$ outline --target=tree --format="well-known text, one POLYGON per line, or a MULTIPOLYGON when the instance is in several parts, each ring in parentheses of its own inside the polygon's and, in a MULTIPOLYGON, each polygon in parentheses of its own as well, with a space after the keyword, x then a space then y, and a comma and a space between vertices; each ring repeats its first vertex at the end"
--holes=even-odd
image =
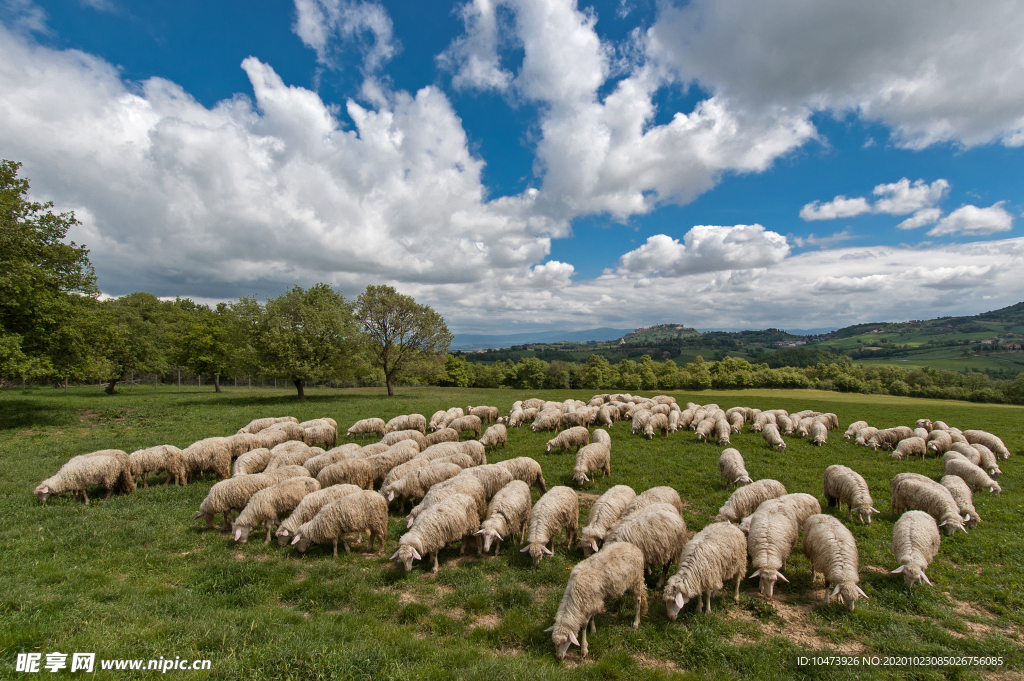
POLYGON ((253 349, 253 359, 264 372, 293 381, 299 400, 304 400, 304 382, 348 375, 354 368, 358 351, 358 331, 351 304, 327 284, 321 283, 306 290, 296 286, 262 306, 252 298, 242 297, 233 308, 238 324, 247 332, 249 344, 253 349))
POLYGON ((101 305, 104 333, 103 356, 109 364, 106 393, 114 395, 116 384, 130 373, 164 373, 169 367, 171 347, 171 333, 176 312, 175 303, 168 301, 161 301, 151 294, 144 292, 135 292, 118 298, 105 301, 101 305))
POLYGON ((359 323, 367 335, 367 348, 371 363, 383 372, 389 396, 394 396, 393 384, 396 379, 406 375, 418 373, 437 373, 442 365, 453 337, 449 331, 442 316, 428 306, 417 304, 413 298, 399 293, 389 285, 367 286, 357 301, 359 323))
POLYGON ((225 317, 228 313, 227 305, 221 303, 215 311, 186 299, 175 302, 183 314, 178 329, 174 336, 174 357, 179 364, 185 366, 198 375, 213 375, 215 392, 220 392, 219 377, 227 371, 232 358, 232 349, 229 329, 225 317))

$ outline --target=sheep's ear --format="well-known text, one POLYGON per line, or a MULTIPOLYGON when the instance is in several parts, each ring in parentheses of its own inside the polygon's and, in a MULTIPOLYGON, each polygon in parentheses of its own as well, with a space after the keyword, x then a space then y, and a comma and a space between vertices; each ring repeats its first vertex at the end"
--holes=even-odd
POLYGON ((495 537, 496 537, 498 541, 504 541, 502 536, 496 532, 495 533, 495 537))
POLYGON ((393 490, 388 492, 387 497, 388 502, 391 502, 394 498, 394 494, 393 490))
POLYGON ((969 522, 971 518, 969 513, 966 513, 964 517, 965 522, 969 522))
POLYGON ((752 578, 757 577, 761 574, 761 570, 759 569, 756 571, 747 578, 752 578))
POLYGON ((922 572, 922 577, 925 582, 926 583, 930 586, 934 586, 930 580, 925 573, 922 572))
POLYGON ((946 520, 939 524, 939 527, 942 527, 946 525, 950 521, 946 520))
POLYGON ((396 552, 388 559, 390 560, 394 560, 399 556, 399 552, 397 549, 396 552))
POLYGON ((875 508, 873 506, 870 510, 870 512, 878 514, 881 514, 881 512, 875 508))
POLYGON ((585 473, 582 476, 584 481, 589 482, 590 480, 585 473))
POLYGON ((866 593, 858 586, 856 588, 858 592, 864 599, 869 600, 870 600, 866 593))
POLYGON ((596 539, 593 539, 591 545, 592 550, 596 553, 597 552, 599 552, 599 548, 596 539))
POLYGON ((414 559, 418 560, 422 560, 421 556, 415 548, 413 548, 412 551, 414 559))
POLYGON ((544 630, 543 629, 543 633, 548 633, 553 631, 555 627, 555 625, 553 625, 548 628, 544 630))
POLYGON ((905 565, 901 565, 901 566, 891 571, 891 574, 898 574, 903 573, 906 567, 905 565))
POLYGON ((520 550, 521 553, 525 553, 529 551, 530 547, 530 545, 527 545, 520 550))
POLYGON ((475 531, 474 536, 484 535, 484 530, 480 530, 476 532, 475 531))
POLYGON ((569 639, 573 645, 580 646, 580 644, 574 632, 570 632, 569 635, 569 639))
POLYGON ((292 540, 290 545, 293 545, 299 542, 301 538, 301 534, 296 534, 292 540))
POLYGON ((681 592, 677 592, 675 596, 675 603, 678 608, 683 608, 685 604, 685 600, 681 592))
MULTIPOLYGON (((44 494, 48 494, 49 492, 49 486, 45 486, 39 490, 40 492, 44 494)), ((201 517, 203 515, 198 513, 197 517, 201 517)))
POLYGON ((235 541, 239 540, 241 536, 241 530, 240 528, 235 530, 234 537, 235 541))
POLYGON ((839 594, 841 586, 837 584, 830 597, 834 597, 838 594, 839 594))
POLYGON ((542 548, 543 552, 548 555, 554 555, 552 551, 545 546, 543 547, 542 548))
POLYGON ((961 525, 960 527, 959 525, 959 529, 963 530, 966 533, 968 533, 968 531, 965 527, 961 525))
POLYGON ((777 578, 787 583, 790 583, 788 579, 780 572, 777 572, 777 578))
MULTIPOLYGON (((193 520, 198 520, 203 518, 204 514, 200 512, 193 517, 193 520)), ((47 490, 43 490, 44 494, 47 490)))

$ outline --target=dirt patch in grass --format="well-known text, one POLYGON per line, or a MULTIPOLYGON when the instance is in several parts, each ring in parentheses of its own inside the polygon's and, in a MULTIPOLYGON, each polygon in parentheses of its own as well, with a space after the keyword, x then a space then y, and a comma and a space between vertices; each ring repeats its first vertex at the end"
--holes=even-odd
POLYGON ((405 591, 401 591, 398 596, 398 602, 400 606, 404 606, 412 603, 419 602, 418 598, 413 594, 405 591))
MULTIPOLYGON (((816 605, 795 605, 787 603, 777 596, 771 603, 777 613, 785 623, 760 621, 744 608, 734 607, 731 602, 724 612, 727 619, 743 621, 755 625, 763 635, 771 637, 783 637, 801 647, 811 650, 833 650, 848 654, 862 653, 866 649, 860 641, 849 641, 837 645, 819 636, 816 628, 809 620, 809 616, 816 605)), ((744 634, 735 634, 730 641, 735 645, 747 645, 755 643, 754 639, 744 634)), ((823 601, 825 592, 822 588, 811 593, 812 599, 816 597, 823 601)))
POLYGON ((475 618, 472 622, 467 625, 470 630, 477 628, 493 629, 501 624, 501 618, 494 614, 486 614, 475 618))
POLYGON ((295 577, 295 582, 298 583, 302 583, 306 580, 307 576, 305 572, 299 572, 295 577))
POLYGON ((890 570, 885 568, 876 566, 868 565, 864 565, 861 569, 874 573, 887 575, 890 574, 890 570))
POLYGON ((675 674, 682 671, 676 663, 672 661, 650 657, 644 654, 633 655, 633 658, 639 666, 651 669, 657 669, 675 674))
POLYGON ((599 499, 599 495, 588 493, 580 492, 576 492, 581 502, 585 501, 591 504, 595 502, 599 499))
POLYGON ((80 423, 83 423, 89 420, 98 418, 101 414, 100 412, 88 409, 77 409, 76 411, 78 414, 80 423))

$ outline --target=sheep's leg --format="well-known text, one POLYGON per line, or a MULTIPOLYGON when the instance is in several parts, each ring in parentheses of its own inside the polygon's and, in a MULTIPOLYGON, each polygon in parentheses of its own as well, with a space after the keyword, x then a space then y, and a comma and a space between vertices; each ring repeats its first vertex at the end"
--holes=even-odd
POLYGON ((432 554, 433 558, 432 570, 433 574, 438 572, 438 555, 439 551, 435 550, 432 554))
POLYGON ((698 591, 697 596, 697 609, 698 613, 703 612, 703 602, 702 593, 698 591))
POLYGON ((706 595, 706 613, 710 614, 711 608, 712 592, 708 591, 706 595))
POLYGON ((343 537, 342 539, 342 543, 344 547, 346 554, 350 554, 350 547, 347 542, 343 537))
POLYGON ((589 652, 589 648, 587 638, 587 632, 588 626, 585 624, 582 629, 581 646, 581 657, 587 657, 589 652))
POLYGON ((591 617, 589 626, 590 630, 590 633, 596 633, 597 630, 596 625, 596 615, 595 615, 591 617))
POLYGON ((667 573, 669 568, 669 564, 667 562, 663 567, 663 571, 659 580, 656 586, 659 589, 663 587, 667 577, 667 573))
POLYGON ((105 500, 109 500, 113 493, 113 488, 109 486, 106 490, 105 500))
POLYGON ((89 505, 89 501, 87 495, 86 490, 83 489, 82 492, 81 490, 83 499, 85 505, 89 505))
POLYGON ((335 537, 333 540, 333 557, 336 559, 338 556, 338 539, 335 537))
POLYGON ((268 545, 271 539, 272 525, 268 522, 266 526, 267 528, 266 537, 264 543, 268 545))
MULTIPOLYGON (((635 612, 635 618, 632 626, 634 629, 638 629, 642 612, 643 611, 644 595, 639 586, 633 589, 635 612)), ((641 588, 645 588, 645 586, 641 588)))
POLYGON ((144 475, 140 476, 142 481, 142 485, 144 488, 148 488, 148 479, 147 481, 148 476, 146 474, 142 474, 144 475))
POLYGON ((740 583, 743 577, 743 573, 741 572, 737 574, 735 592, 734 597, 734 601, 739 604, 739 597, 740 583))
POLYGON ((500 546, 501 542, 500 541, 496 541, 495 546, 495 557, 499 556, 500 550, 500 546))

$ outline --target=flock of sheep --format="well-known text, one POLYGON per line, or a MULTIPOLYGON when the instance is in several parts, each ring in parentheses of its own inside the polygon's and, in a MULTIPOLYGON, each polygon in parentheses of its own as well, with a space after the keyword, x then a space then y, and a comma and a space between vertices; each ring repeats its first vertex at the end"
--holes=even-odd
MULTIPOLYGON (((528 456, 487 464, 487 449, 506 446, 509 429, 531 422, 533 431, 560 430, 545 450, 575 451, 574 483, 583 484, 595 470, 610 475, 612 441, 607 431, 619 420, 632 420, 632 433, 649 437, 690 428, 702 442, 713 437, 722 446, 748 423, 773 449, 786 450, 782 435, 801 435, 820 445, 839 424, 837 415, 690 404, 682 409, 670 395, 651 398, 605 394, 583 401, 518 400, 505 417, 494 407, 451 408, 427 419, 419 414, 359 420, 346 431, 349 439, 374 436, 377 442, 337 444, 337 423, 328 417, 300 423, 293 417, 255 419, 232 436, 203 439, 182 450, 166 444, 131 453, 107 449, 73 458, 34 490, 41 501, 60 493, 80 494, 88 504, 87 489, 102 485, 108 494, 131 491, 151 473, 166 472, 165 486, 213 470, 223 479, 212 486, 195 515, 211 528, 220 513, 236 542, 245 542, 256 528, 303 553, 311 543, 345 547, 369 534, 369 550, 386 542, 390 503, 413 504, 392 559, 411 571, 414 560, 428 560, 436 573, 439 552, 454 541, 481 554, 517 538, 535 566, 553 552, 559 535, 585 556, 572 570, 550 632, 559 660, 576 644, 587 655, 587 636, 606 601, 630 592, 636 608, 634 629, 648 608, 644 574, 662 567, 658 583, 670 620, 689 602, 696 601, 697 611, 711 611, 711 600, 735 579, 735 601, 749 561, 762 593, 770 599, 803 530, 803 550, 812 567, 812 581, 821 573, 826 584, 826 602, 835 597, 850 609, 867 594, 860 588, 857 541, 842 521, 823 513, 815 495, 789 492, 775 479, 752 480, 739 450, 725 448, 717 464, 727 484, 737 486, 712 523, 689 539, 677 490, 659 486, 638 494, 625 484, 612 487, 592 504, 584 528, 579 528, 579 495, 568 486, 547 487, 540 464, 528 456), (541 497, 532 504, 531 485, 539 490, 541 497), (467 431, 478 439, 461 440, 467 431)), ((973 505, 973 490, 999 494, 997 457, 1010 457, 1001 439, 985 431, 963 431, 923 419, 914 426, 880 430, 858 420, 844 434, 858 445, 892 451, 892 457, 941 455, 945 475, 939 481, 914 473, 900 473, 891 481, 893 514, 902 514, 894 526, 892 548, 907 585, 930 581, 924 572, 939 550, 942 526, 949 534, 982 521, 973 505)), ((845 505, 866 524, 877 513, 865 478, 847 466, 831 465, 824 472, 822 493, 829 506, 845 505)))

